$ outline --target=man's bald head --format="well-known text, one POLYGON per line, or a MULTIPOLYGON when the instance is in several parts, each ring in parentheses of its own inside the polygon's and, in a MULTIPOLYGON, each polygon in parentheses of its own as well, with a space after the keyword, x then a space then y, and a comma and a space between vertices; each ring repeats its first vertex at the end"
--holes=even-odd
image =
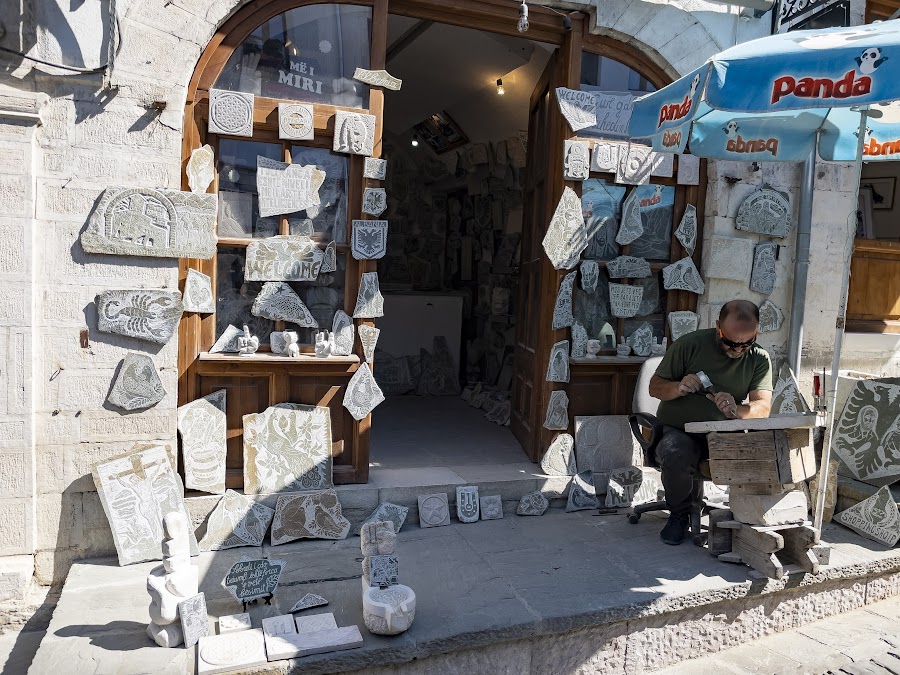
POLYGON ((733 300, 724 304, 720 311, 719 320, 720 324, 724 324, 726 319, 730 319, 729 323, 745 326, 757 326, 759 322, 759 309, 757 305, 750 301, 746 300, 733 300))

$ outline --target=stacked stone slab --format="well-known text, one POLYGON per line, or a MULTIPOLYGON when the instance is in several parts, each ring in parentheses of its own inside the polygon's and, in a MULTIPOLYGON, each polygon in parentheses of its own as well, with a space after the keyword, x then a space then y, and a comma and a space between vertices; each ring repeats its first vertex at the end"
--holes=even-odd
POLYGON ((163 557, 163 564, 153 568, 147 578, 147 590, 150 595, 151 601, 149 610, 151 621, 147 629, 148 636, 162 647, 178 647, 185 639, 179 619, 179 603, 198 595, 199 569, 191 564, 188 532, 189 524, 187 517, 183 513, 171 512, 163 518, 165 540, 162 545, 163 557))
POLYGON ((397 536, 392 521, 375 521, 364 523, 360 530, 363 574, 363 592, 362 597, 364 622, 371 633, 382 635, 397 635, 407 630, 411 625, 415 616, 416 598, 414 591, 408 587, 398 583, 398 561, 396 555, 397 536))

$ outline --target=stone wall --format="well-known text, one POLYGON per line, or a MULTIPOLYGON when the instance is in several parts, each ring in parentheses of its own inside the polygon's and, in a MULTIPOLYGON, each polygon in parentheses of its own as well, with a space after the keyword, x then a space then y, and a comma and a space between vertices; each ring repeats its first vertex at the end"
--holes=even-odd
MULTIPOLYGON (((119 0, 115 4, 118 21, 109 21, 109 0, 88 0, 76 6, 62 0, 24 4, 0 0, 3 15, 21 19, 7 24, 0 45, 45 60, 82 68, 89 72, 63 71, 2 53, 0 65, 0 214, 3 242, 0 252, 0 339, 0 430, 2 496, 0 503, 0 554, 34 554, 36 578, 42 583, 60 582, 73 559, 112 553, 111 535, 88 470, 92 463, 128 449, 135 440, 175 441, 177 340, 163 347, 97 333, 94 299, 99 291, 114 288, 178 288, 177 261, 85 254, 77 240, 99 193, 110 184, 176 188, 180 186, 183 109, 187 85, 198 59, 217 27, 243 3, 238 0, 119 0), (169 395, 151 410, 124 415, 106 407, 104 402, 115 370, 129 349, 152 354, 169 395), (112 32, 117 49, 107 48, 112 32), (112 67, 102 68, 112 52, 112 67)), ((703 1, 594 0, 588 3, 547 3, 588 12, 593 32, 623 40, 647 53, 674 78, 689 71, 718 50, 768 33, 771 18, 741 20, 736 7, 703 1)), ((833 327, 835 275, 842 267, 838 244, 844 236, 829 218, 843 209, 846 196, 833 169, 822 169, 823 192, 815 207, 824 225, 814 231, 815 270, 808 314, 808 344, 825 350, 833 327)), ((732 186, 723 177, 746 169, 718 164, 712 168, 707 210, 708 234, 728 231, 737 196, 764 180, 786 188, 797 183, 797 167, 768 167, 732 186)), ((793 245, 789 239, 780 264, 779 305, 786 309, 793 245)), ((734 289, 713 289, 701 302, 701 314, 723 301, 734 289)), ((772 337, 772 347, 785 342, 786 334, 772 337)))

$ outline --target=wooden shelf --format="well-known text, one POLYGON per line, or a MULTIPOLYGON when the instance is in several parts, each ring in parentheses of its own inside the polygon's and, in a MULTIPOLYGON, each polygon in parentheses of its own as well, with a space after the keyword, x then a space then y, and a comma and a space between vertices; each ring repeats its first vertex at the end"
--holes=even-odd
POLYGON ((302 353, 299 357, 292 357, 269 353, 262 353, 258 352, 249 356, 242 356, 232 353, 214 353, 202 352, 198 357, 200 361, 224 363, 277 363, 293 364, 304 363, 327 364, 356 364, 360 362, 358 355, 340 356, 331 356, 322 358, 302 353))

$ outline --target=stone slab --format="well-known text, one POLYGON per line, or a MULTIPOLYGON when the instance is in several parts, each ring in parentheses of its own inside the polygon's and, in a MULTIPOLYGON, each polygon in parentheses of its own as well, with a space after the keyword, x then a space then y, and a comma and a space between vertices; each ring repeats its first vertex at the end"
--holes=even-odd
POLYGON ((808 414, 812 411, 805 399, 800 392, 799 385, 788 363, 783 363, 780 369, 774 386, 771 410, 772 415, 808 414))
POLYGON ((316 281, 324 261, 324 253, 310 237, 297 235, 279 235, 259 240, 254 240, 247 246, 244 273, 245 281, 316 281))
POLYGON ((835 453, 855 478, 865 481, 896 479, 900 474, 900 467, 895 463, 900 454, 900 407, 898 403, 900 395, 900 385, 894 381, 856 380, 837 422, 833 445, 835 453))
POLYGON ((276 590, 286 564, 284 560, 255 558, 245 554, 232 565, 228 569, 221 584, 234 600, 242 603, 272 596, 276 590))
POLYGON ((265 665, 268 661, 267 657, 264 633, 261 629, 253 629, 244 631, 215 636, 204 637, 199 640, 197 651, 197 675, 212 675, 237 670, 245 670, 265 665))
POLYGON ((371 586, 384 587, 393 585, 399 583, 399 558, 395 555, 377 555, 363 557, 362 570, 362 577, 364 586, 371 586))
POLYGON ((760 313, 759 332, 762 333, 774 332, 780 329, 785 319, 783 311, 767 298, 760 306, 760 313))
POLYGON ((328 539, 337 540, 346 538, 350 530, 350 522, 343 516, 340 503, 333 489, 318 492, 295 494, 280 494, 277 501, 271 532, 271 542, 273 546, 300 539, 328 539))
POLYGON ((189 268, 186 277, 182 302, 185 311, 200 313, 215 313, 215 301, 213 296, 210 277, 192 268, 189 268))
POLYGON ((309 104, 291 103, 278 103, 279 139, 306 140, 313 140, 315 131, 314 124, 314 106, 309 104))
POLYGON ((383 521, 364 522, 360 527, 360 549, 363 556, 390 555, 396 552, 397 535, 392 521, 383 521))
POLYGON ((698 294, 702 294, 705 290, 705 284, 692 259, 688 257, 682 259, 663 268, 663 284, 665 289, 670 290, 685 290, 698 294))
POLYGON ((792 208, 789 194, 769 188, 763 188, 749 195, 739 206, 735 219, 735 227, 739 230, 783 238, 792 230, 792 208))
POLYGON ((321 613, 319 614, 299 616, 294 618, 297 634, 316 632, 320 630, 326 630, 338 628, 335 617, 333 613, 321 613))
POLYGON ((363 640, 357 625, 339 628, 266 639, 266 647, 270 660, 292 659, 311 655, 358 648, 363 646, 363 640))
POLYGON ((711 278, 725 279, 745 282, 749 282, 754 253, 754 242, 749 239, 730 237, 724 237, 713 235, 710 240, 709 252, 707 260, 706 275, 711 278))
POLYGON ((559 390, 551 392, 545 417, 544 426, 546 429, 563 431, 567 430, 569 425, 568 406, 568 397, 565 391, 559 390))
POLYGON ((353 258, 357 260, 367 260, 383 258, 387 250, 388 232, 388 220, 352 220, 351 251, 353 258))
POLYGON ((626 468, 632 466, 641 455, 639 447, 633 437, 627 415, 613 415, 609 416, 575 416, 575 459, 578 472, 589 471, 597 473, 608 472, 613 469, 626 468))
POLYGON ((685 211, 679 224, 675 231, 675 235, 686 251, 688 255, 692 255, 695 249, 698 231, 698 225, 696 208, 693 204, 689 204, 685 207, 685 211))
POLYGON ((216 238, 217 195, 211 194, 196 194, 189 192, 115 186, 104 189, 91 214, 86 228, 79 237, 84 251, 104 254, 149 257, 210 259, 215 252, 216 238))
POLYGON ((590 144, 588 141, 564 140, 563 172, 564 180, 579 181, 585 180, 589 178, 591 158, 590 153, 590 144))
POLYGON ((729 420, 702 422, 690 422, 685 425, 685 431, 690 433, 725 432, 749 431, 802 428, 811 428, 825 425, 824 417, 815 413, 800 415, 771 416, 767 418, 729 420))
POLYGON ((95 298, 98 317, 98 328, 101 332, 126 336, 165 345, 177 331, 183 310, 180 292, 148 289, 135 289, 133 290, 114 290, 104 291, 95 298))
POLYGON ((178 419, 178 430, 181 436, 185 471, 185 486, 190 489, 195 489, 215 494, 223 494, 225 490, 225 461, 227 450, 226 407, 226 390, 223 389, 179 407, 177 411, 178 419))
POLYGON ((363 204, 362 209, 363 213, 377 217, 381 215, 387 208, 386 196, 386 192, 384 188, 365 188, 363 194, 363 204))
POLYGON ((662 490, 662 485, 658 470, 643 467, 634 466, 625 468, 613 469, 609 473, 605 504, 609 508, 618 508, 654 502, 658 500, 662 490))
POLYGON ((189 648, 195 645, 201 638, 209 635, 209 621, 204 593, 201 592, 178 603, 178 614, 180 619, 185 648, 189 648))
POLYGON ((209 89, 209 116, 208 129, 209 133, 222 134, 236 136, 251 137, 253 133, 253 124, 254 94, 216 89, 209 89))
POLYGON ((131 411, 149 408, 157 404, 165 397, 166 393, 153 360, 149 355, 129 352, 123 361, 120 369, 113 382, 107 401, 111 405, 124 410, 131 411))
POLYGON ((241 494, 232 490, 227 490, 208 518, 205 535, 198 545, 202 551, 219 550, 248 546, 260 546, 274 516, 274 510, 262 503, 249 500, 241 494))
POLYGON ((578 261, 581 254, 588 244, 584 218, 581 207, 581 202, 576 193, 570 187, 565 187, 552 218, 542 243, 545 252, 555 269, 571 269, 578 261))
POLYGON ((516 510, 517 515, 524 516, 540 516, 544 514, 549 506, 549 502, 539 490, 522 496, 516 510))
POLYGON ((649 264, 645 259, 632 256, 620 256, 607 262, 607 272, 611 278, 642 278, 651 276, 652 272, 649 264))
POLYGON ((545 379, 549 382, 559 382, 563 383, 568 382, 570 378, 569 359, 569 340, 564 340, 554 344, 551 350, 548 362, 547 370, 545 379))
POLYGON ((593 481, 593 473, 589 470, 580 473, 573 477, 569 492, 567 504, 565 509, 567 513, 575 512, 585 510, 591 510, 599 508, 599 503, 593 481))
POLYGON ((480 516, 481 520, 495 520, 503 518, 503 505, 501 495, 489 495, 480 497, 480 516))
POLYGON ((291 614, 285 614, 272 617, 267 617, 262 620, 262 629, 264 634, 268 637, 296 634, 297 631, 293 615, 291 614))
POLYGON ((428 495, 418 495, 418 502, 419 524, 420 528, 426 528, 444 526, 450 525, 450 514, 447 493, 437 493, 428 495))
POLYGON ((302 165, 282 162, 257 155, 256 183, 258 196, 259 214, 263 218, 313 209, 318 209, 320 205, 319 191, 325 179, 325 172, 312 165, 302 165))
POLYGON ((252 625, 251 618, 249 613, 241 613, 237 614, 229 615, 219 617, 218 622, 218 633, 219 635, 252 629, 252 625))
POLYGON ((334 126, 333 151, 346 154, 365 155, 371 155, 373 151, 376 119, 374 115, 365 114, 342 110, 336 110, 334 126))

